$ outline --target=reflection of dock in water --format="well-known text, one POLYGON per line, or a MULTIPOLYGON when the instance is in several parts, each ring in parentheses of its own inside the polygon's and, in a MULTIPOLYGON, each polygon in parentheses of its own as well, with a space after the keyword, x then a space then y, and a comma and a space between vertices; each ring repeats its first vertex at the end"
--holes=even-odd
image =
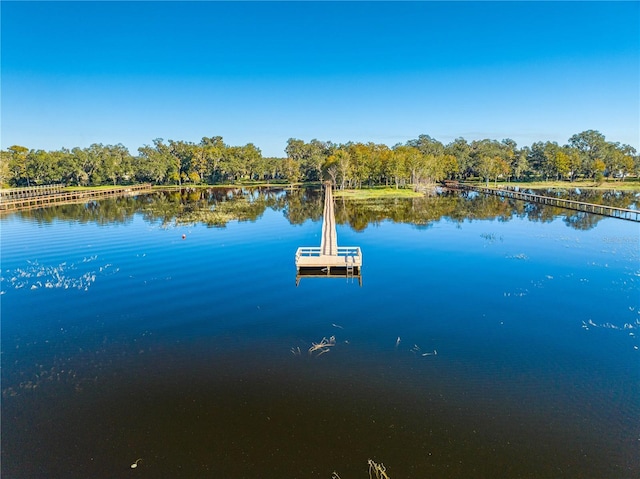
POLYGON ((362 284, 361 272, 362 264, 362 254, 359 246, 338 247, 337 243, 337 237, 331 183, 326 183, 321 243, 320 247, 298 247, 295 258, 297 273, 297 279, 296 284, 298 284, 301 277, 335 277, 358 278, 360 285, 362 284))

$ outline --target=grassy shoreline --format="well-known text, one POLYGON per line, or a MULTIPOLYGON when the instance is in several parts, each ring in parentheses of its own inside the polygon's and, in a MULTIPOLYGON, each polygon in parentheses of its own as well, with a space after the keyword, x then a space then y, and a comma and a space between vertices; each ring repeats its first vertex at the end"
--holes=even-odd
POLYGON ((356 199, 388 198, 412 198, 424 196, 424 193, 413 191, 415 190, 409 188, 399 189, 392 187, 375 187, 371 188, 335 190, 334 189, 333 196, 337 198, 356 199))

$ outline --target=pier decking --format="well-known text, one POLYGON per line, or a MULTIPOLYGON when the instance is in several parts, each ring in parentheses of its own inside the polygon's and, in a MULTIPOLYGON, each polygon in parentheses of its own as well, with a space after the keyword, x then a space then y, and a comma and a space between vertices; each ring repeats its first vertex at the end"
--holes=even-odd
POLYGON ((142 184, 129 186, 98 189, 66 191, 61 185, 54 185, 43 187, 22 188, 5 190, 0 190, 0 213, 47 207, 60 204, 79 203, 91 201, 91 200, 117 196, 133 195, 151 190, 151 184, 142 184))
POLYGON ((640 211, 629 209, 589 203, 546 196, 532 194, 515 191, 481 187, 464 184, 460 184, 453 187, 455 189, 462 189, 481 193, 494 195, 506 198, 510 198, 564 208, 594 214, 622 219, 631 221, 640 222, 640 211))
POLYGON ((359 277, 362 265, 362 253, 359 246, 338 246, 331 183, 325 183, 325 194, 321 243, 320 247, 299 247, 296 252, 295 259, 296 266, 299 276, 324 276, 359 277))

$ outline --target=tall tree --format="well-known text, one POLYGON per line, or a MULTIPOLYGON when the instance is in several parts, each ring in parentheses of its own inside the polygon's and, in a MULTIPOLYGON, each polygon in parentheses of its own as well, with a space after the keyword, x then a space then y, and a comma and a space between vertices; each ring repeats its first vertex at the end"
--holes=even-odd
POLYGON ((417 148, 424 156, 429 155, 437 156, 443 154, 445 149, 444 145, 442 143, 426 134, 421 134, 417 139, 408 141, 406 145, 417 148))
POLYGON ((469 177, 473 172, 474 167, 471 155, 471 147, 467 141, 463 138, 457 138, 457 139, 445 146, 445 153, 452 155, 457 159, 458 169, 460 175, 463 179, 469 177))
POLYGON ((9 166, 10 159, 11 157, 9 151, 0 151, 0 187, 4 188, 10 186, 11 174, 9 166))
POLYGON ((163 184, 171 179, 175 180, 175 166, 167 145, 165 144, 163 139, 159 138, 153 140, 153 147, 148 145, 138 149, 139 153, 139 157, 137 163, 136 179, 139 181, 148 181, 154 183, 163 184), (172 171, 174 174, 173 178, 169 178, 172 171))
POLYGON ((10 177, 13 182, 16 186, 21 186, 23 185, 30 186, 30 180, 27 174, 27 156, 29 149, 23 146, 17 145, 13 145, 7 149, 9 156, 9 164, 8 166, 10 177))
POLYGON ((284 159, 282 166, 282 171, 284 178, 288 180, 291 185, 300 181, 302 175, 300 163, 294 159, 289 157, 284 159))
POLYGON ((599 169, 600 165, 595 166, 595 160, 600 160, 604 163, 607 148, 605 136, 597 130, 587 130, 574 135, 569 140, 569 146, 576 148, 580 153, 582 161, 582 171, 586 176, 593 177, 599 169))
POLYGON ((54 180, 54 167, 50 156, 45 150, 31 150, 27 155, 27 177, 36 185, 43 185, 52 183, 54 180))

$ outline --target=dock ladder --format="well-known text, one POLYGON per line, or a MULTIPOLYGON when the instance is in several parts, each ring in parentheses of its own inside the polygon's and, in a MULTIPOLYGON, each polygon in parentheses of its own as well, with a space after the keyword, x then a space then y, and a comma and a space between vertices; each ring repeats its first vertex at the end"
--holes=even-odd
POLYGON ((354 260, 353 256, 346 256, 346 277, 348 278, 352 278, 353 280, 354 274, 354 260))

